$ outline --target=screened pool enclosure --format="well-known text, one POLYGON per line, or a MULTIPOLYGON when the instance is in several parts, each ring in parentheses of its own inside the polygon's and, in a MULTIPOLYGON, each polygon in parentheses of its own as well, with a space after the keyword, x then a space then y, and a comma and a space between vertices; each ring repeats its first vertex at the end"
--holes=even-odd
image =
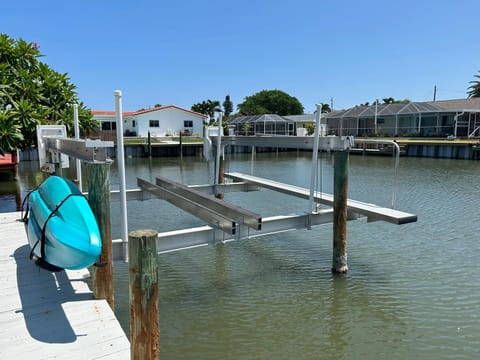
MULTIPOLYGON (((322 135, 351 135, 359 137, 366 136, 427 136, 480 137, 480 98, 471 98, 467 99, 445 100, 433 102, 413 102, 359 106, 344 110, 338 110, 323 114, 321 118, 322 135)), ((292 136, 304 134, 297 129, 304 127, 309 123, 314 123, 316 115, 310 114, 287 116, 283 117, 275 114, 241 116, 233 118, 228 121, 231 135, 251 136, 256 135, 283 135, 292 136)))
POLYGON ((263 115, 258 115, 242 116, 234 118, 228 121, 228 126, 234 130, 234 135, 252 136, 253 135, 283 135, 292 136, 296 135, 295 130, 295 122, 281 116, 274 114, 265 114, 263 115))
POLYGON ((367 136, 374 134, 392 136, 449 136, 447 135, 466 137, 479 136, 480 128, 480 102, 470 109, 465 107, 466 104, 460 104, 458 100, 456 105, 452 101, 426 102, 416 102, 372 105, 368 106, 357 106, 347 110, 335 111, 325 115, 329 134, 342 135, 367 136))

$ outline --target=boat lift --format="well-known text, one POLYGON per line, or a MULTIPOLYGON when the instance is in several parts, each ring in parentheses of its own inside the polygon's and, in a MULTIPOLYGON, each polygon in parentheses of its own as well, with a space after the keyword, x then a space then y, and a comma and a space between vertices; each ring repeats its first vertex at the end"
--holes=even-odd
MULTIPOLYGON (((219 175, 219 158, 225 145, 230 145, 295 148, 300 149, 313 149, 314 156, 319 150, 346 153, 353 144, 353 139, 348 137, 334 137, 258 136, 248 137, 222 136, 221 131, 218 127, 207 131, 204 154, 210 154, 211 160, 216 155, 215 180, 213 185, 184 185, 165 178, 157 177, 155 184, 142 179, 137 179, 138 190, 130 190, 127 195, 129 199, 145 200, 154 197, 162 199, 205 221, 207 225, 198 227, 158 233, 158 253, 165 253, 202 246, 222 243, 300 229, 310 229, 314 226, 335 222, 335 214, 336 210, 335 195, 315 191, 315 184, 313 175, 311 189, 300 187, 236 172, 224 173, 224 177, 234 182, 219 183, 216 179, 219 175), (331 207, 316 211, 316 206, 308 206, 311 210, 295 214, 273 216, 264 218, 250 211, 213 197, 217 194, 238 191, 258 191, 267 189, 310 200, 314 204, 322 203, 331 207)), ((385 221, 399 225, 417 221, 417 215, 345 198, 346 221, 367 217, 368 221, 385 221)), ((114 260, 120 257, 119 241, 113 240, 114 260)), ((317 162, 315 155, 313 163, 317 162)))
MULTIPOLYGON (((261 236, 275 233, 300 229, 310 229, 314 226, 330 223, 334 223, 334 234, 344 246, 342 252, 333 256, 346 266, 346 221, 367 217, 368 221, 385 221, 399 225, 417 221, 416 215, 349 199, 345 196, 348 177, 348 150, 354 145, 354 139, 350 137, 333 136, 319 137, 318 132, 321 114, 318 109, 316 121, 316 132, 314 136, 223 136, 219 128, 206 136, 204 153, 209 154, 213 148, 216 155, 215 180, 219 175, 219 158, 225 145, 276 147, 303 149, 312 149, 313 155, 311 185, 309 189, 235 172, 228 173, 224 176, 234 182, 219 183, 216 179, 213 185, 194 185, 188 186, 157 176, 155 184, 142 179, 137 180, 138 189, 125 190, 124 179, 119 191, 110 192, 112 201, 120 200, 124 209, 121 213, 122 239, 112 240, 112 260, 128 260, 126 252, 127 231, 126 200, 146 200, 156 197, 167 201, 201 219, 208 224, 204 226, 158 233, 158 252, 163 253, 261 236), (273 216, 264 218, 261 215, 214 197, 216 194, 237 191, 256 191, 267 189, 310 200, 307 211, 295 214, 273 216), (343 155, 335 159, 334 180, 334 195, 316 191, 315 175, 319 150, 331 152, 343 155), (331 207, 317 210, 317 203, 325 204, 331 207)), ((108 162, 105 149, 114 145, 110 142, 66 139, 51 135, 42 137, 46 149, 60 152, 90 162, 108 162)), ((121 123, 121 92, 115 91, 117 119, 121 123)), ((123 153, 118 155, 120 177, 125 179, 123 153)), ((116 146, 123 149, 122 133, 116 146)), ((53 162, 60 162, 57 157, 53 162)))

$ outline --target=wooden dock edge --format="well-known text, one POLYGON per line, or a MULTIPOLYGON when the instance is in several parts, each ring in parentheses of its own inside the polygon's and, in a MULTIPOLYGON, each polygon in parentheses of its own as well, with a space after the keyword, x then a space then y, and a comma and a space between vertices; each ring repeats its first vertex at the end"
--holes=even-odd
POLYGON ((95 300, 85 280, 90 275, 88 269, 76 270, 69 270, 53 273, 37 268, 29 258, 30 249, 22 221, 18 221, 21 212, 0 213, 0 289, 2 297, 2 305, 0 311, 0 359, 25 358, 88 359, 130 359, 130 342, 106 300, 95 300))

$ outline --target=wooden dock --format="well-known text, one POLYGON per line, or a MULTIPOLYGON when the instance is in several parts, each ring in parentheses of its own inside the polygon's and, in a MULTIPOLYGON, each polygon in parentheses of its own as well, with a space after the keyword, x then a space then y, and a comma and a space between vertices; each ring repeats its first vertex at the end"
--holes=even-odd
POLYGON ((4 154, 0 153, 0 171, 5 170, 11 171, 15 171, 17 169, 18 163, 18 157, 16 152, 12 153, 8 153, 4 154))
POLYGON ((130 359, 130 346, 129 341, 106 300, 95 300, 85 280, 89 275, 88 269, 68 270, 54 273, 38 268, 29 258, 30 249, 26 236, 23 223, 19 221, 20 212, 0 214, 0 335, 0 359, 23 359, 28 357, 34 359, 130 359))

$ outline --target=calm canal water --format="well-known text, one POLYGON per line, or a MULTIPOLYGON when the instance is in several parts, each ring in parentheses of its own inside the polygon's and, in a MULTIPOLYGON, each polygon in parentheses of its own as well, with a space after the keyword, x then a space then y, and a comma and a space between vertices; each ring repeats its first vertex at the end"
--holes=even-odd
MULTIPOLYGON (((457 160, 401 158, 397 183, 397 209, 418 214, 418 222, 400 226, 379 222, 353 221, 348 223, 348 275, 335 277, 330 273, 332 244, 331 225, 220 245, 161 255, 159 259, 161 359, 480 359, 480 219, 480 162, 457 160)), ((227 155, 225 171, 239 171, 307 187, 310 180, 310 153, 258 154, 253 168, 248 155, 227 155)), ((350 160, 349 198, 390 206, 393 177, 393 162, 391 158, 352 156, 350 160)), ((199 184, 211 181, 208 165, 196 157, 185 157, 181 163, 178 158, 126 160, 128 188, 135 187, 137 175, 150 181, 159 175, 187 184, 199 184)), ((128 203, 130 229, 151 228, 163 231, 201 225, 200 221, 158 200, 128 203)), ((226 199, 266 216, 304 211, 309 207, 306 201, 267 191, 229 194, 226 199)), ((115 263, 116 314, 128 334, 128 265, 115 263)), ((24 192, 42 178, 37 172, 38 163, 21 163, 20 182, 24 192)), ((15 211, 15 186, 4 180, 0 185, 0 211, 15 211)), ((321 191, 332 192, 333 163, 328 154, 322 154, 320 177, 321 191)), ((114 237, 118 235, 118 204, 112 206, 114 237)), ((115 164, 112 168, 112 187, 119 187, 115 164)))

